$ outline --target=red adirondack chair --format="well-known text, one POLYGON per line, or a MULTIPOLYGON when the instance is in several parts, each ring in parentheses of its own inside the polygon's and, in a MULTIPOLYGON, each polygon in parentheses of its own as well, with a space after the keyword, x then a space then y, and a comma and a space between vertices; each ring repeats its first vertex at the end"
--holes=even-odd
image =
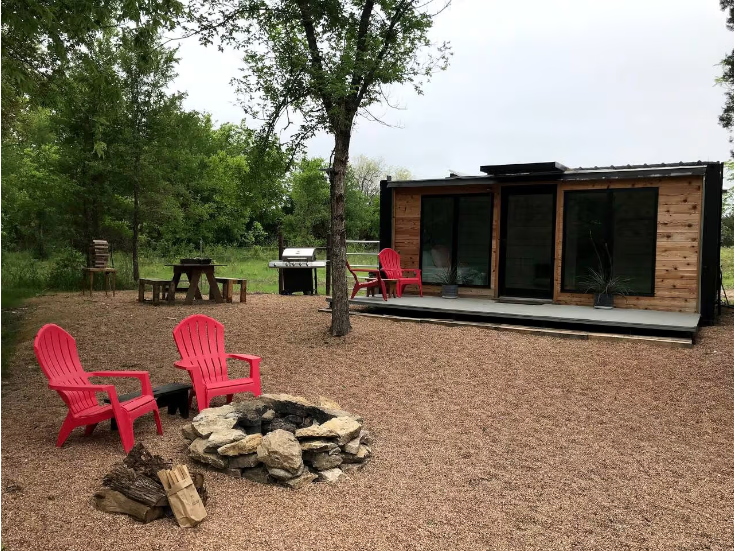
POLYGON ((400 255, 394 250, 390 248, 384 248, 378 255, 382 270, 389 279, 393 279, 397 281, 397 296, 401 298, 403 289, 409 285, 418 285, 420 296, 423 297, 422 290, 421 273, 420 269, 406 268, 401 267, 400 255), (405 272, 414 272, 414 277, 404 277, 405 272))
POLYGON ((189 406, 195 394, 199 411, 209 407, 210 400, 216 396, 226 395, 228 404, 236 393, 251 392, 256 396, 261 395, 261 386, 259 368, 261 358, 253 355, 225 353, 224 342, 224 327, 220 322, 207 316, 197 314, 188 317, 180 322, 173 331, 174 339, 182 359, 174 363, 175 367, 189 371, 193 387, 189 397, 189 406), (227 358, 245 361, 250 364, 250 377, 230 380, 227 373, 227 358))
POLYGON ((49 381, 49 387, 59 393, 69 410, 60 430, 56 446, 61 447, 73 429, 80 426, 86 426, 85 435, 90 436, 98 423, 108 419, 115 418, 125 453, 130 451, 134 445, 133 420, 151 411, 154 413, 158 434, 163 434, 158 408, 154 398, 148 372, 142 371, 111 371, 85 372, 80 363, 75 340, 71 335, 55 324, 46 324, 36 335, 34 343, 34 351, 41 368, 49 381), (141 396, 120 403, 114 385, 90 384, 89 377, 135 377, 141 381, 141 396), (99 405, 95 393, 107 392, 110 401, 110 405, 99 405))
POLYGON ((384 282, 379 274, 379 270, 363 268, 352 268, 348 262, 345 265, 354 278, 355 282, 350 299, 355 297, 359 290, 366 289, 369 296, 369 289, 380 288, 384 300, 387 301, 387 296, 384 282), (356 272, 366 272, 369 274, 375 273, 377 278, 372 278, 366 281, 360 281, 356 272))

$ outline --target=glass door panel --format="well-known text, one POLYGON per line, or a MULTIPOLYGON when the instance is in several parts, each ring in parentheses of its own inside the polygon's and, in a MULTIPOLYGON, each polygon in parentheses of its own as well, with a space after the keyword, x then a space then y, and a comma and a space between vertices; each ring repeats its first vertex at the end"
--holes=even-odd
POLYGON ((554 236, 555 224, 555 188, 526 186, 514 188, 505 187, 502 191, 502 222, 500 280, 500 294, 507 296, 542 298, 552 298, 553 292, 554 236))

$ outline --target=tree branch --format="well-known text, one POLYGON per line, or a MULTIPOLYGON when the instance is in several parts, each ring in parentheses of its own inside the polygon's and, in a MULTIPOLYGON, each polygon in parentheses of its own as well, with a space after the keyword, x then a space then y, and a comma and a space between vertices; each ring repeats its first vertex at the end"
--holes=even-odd
POLYGON ((374 5, 374 0, 366 0, 361 16, 358 32, 356 47, 354 72, 351 85, 356 95, 364 75, 361 67, 364 57, 364 53, 366 45, 366 35, 369 27, 369 23, 374 5))
POLYGON ((301 20, 306 36, 310 54, 310 61, 314 73, 314 77, 317 88, 327 114, 330 114, 333 108, 333 103, 325 88, 323 63, 321 54, 318 47, 318 43, 309 4, 309 0, 297 0, 301 13, 301 20))

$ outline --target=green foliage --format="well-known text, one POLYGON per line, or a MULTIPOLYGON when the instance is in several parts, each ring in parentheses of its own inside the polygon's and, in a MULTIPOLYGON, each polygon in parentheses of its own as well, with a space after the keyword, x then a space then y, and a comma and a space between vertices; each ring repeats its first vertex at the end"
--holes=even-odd
POLYGON ((289 244, 312 244, 325 243, 329 231, 330 211, 329 185, 324 170, 327 166, 322 158, 302 160, 290 176, 288 184, 290 191, 291 212, 285 215, 283 221, 283 234, 289 244))
POLYGON ((67 247, 59 252, 53 260, 49 273, 49 283, 55 288, 61 290, 78 290, 80 287, 80 282, 82 274, 82 268, 87 265, 85 256, 73 248, 67 247))
POLYGON ((734 295, 730 292, 734 290, 734 246, 730 247, 725 247, 721 249, 721 264, 724 288, 728 290, 729 299, 730 303, 734 302, 734 295))
MULTIPOLYGON (((725 191, 723 195, 722 216, 722 247, 734 247, 734 188, 725 191)), ((734 162, 729 162, 727 165, 731 175, 734 167, 734 162)))

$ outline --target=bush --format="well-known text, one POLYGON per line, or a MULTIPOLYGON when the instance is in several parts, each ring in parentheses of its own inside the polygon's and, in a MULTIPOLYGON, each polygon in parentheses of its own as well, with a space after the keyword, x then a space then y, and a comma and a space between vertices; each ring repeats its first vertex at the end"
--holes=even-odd
POLYGON ((82 270, 86 265, 86 257, 80 252, 72 248, 68 247, 60 250, 52 259, 51 268, 48 277, 49 286, 55 289, 69 291, 73 290, 78 291, 80 288, 83 271, 82 270))

